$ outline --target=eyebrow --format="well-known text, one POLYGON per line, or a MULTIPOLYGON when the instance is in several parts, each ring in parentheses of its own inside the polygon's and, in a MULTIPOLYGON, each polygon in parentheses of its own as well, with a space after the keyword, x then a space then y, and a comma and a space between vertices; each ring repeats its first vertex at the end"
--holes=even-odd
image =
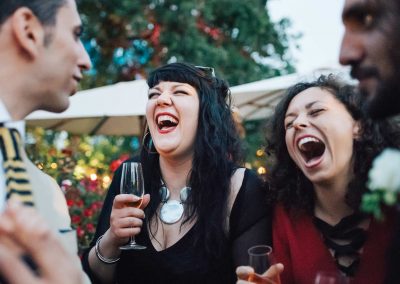
MULTIPOLYGON (((172 86, 172 87, 170 88, 175 89, 179 87, 186 87, 187 84, 185 83, 181 83, 177 82, 177 84, 172 86)), ((160 89, 162 88, 158 87, 158 83, 157 85, 149 89, 149 90, 153 90, 154 89, 160 91, 162 90, 160 89)))
MULTIPOLYGON (((321 102, 317 100, 318 101, 314 101, 309 103, 305 105, 305 107, 307 110, 311 108, 314 104, 321 102)), ((295 113, 291 112, 292 113, 289 113, 285 115, 285 119, 290 116, 295 116, 295 113)))
POLYGON ((348 7, 344 7, 344 9, 342 15, 342 20, 343 22, 348 19, 356 17, 356 18, 365 14, 365 13, 369 13, 373 11, 374 9, 373 4, 369 1, 367 2, 361 2, 353 4, 352 5, 348 7))

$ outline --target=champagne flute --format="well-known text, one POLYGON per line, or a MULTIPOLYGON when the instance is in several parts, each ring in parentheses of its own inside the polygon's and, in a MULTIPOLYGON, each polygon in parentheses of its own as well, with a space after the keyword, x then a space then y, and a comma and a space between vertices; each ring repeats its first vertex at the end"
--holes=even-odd
POLYGON ((269 278, 261 275, 270 268, 270 266, 276 263, 275 259, 272 252, 272 247, 265 245, 257 245, 248 249, 249 259, 249 264, 254 270, 254 274, 250 275, 248 281, 252 282, 259 278, 264 280, 271 284, 281 284, 279 275, 269 278))
POLYGON ((314 284, 347 284, 348 282, 347 278, 341 274, 337 272, 323 271, 318 271, 315 278, 314 284))
MULTIPOLYGON (((131 194, 136 196, 140 198, 138 201, 129 203, 126 205, 132 207, 139 208, 142 204, 144 192, 144 183, 143 176, 142 167, 141 163, 131 162, 127 162, 122 164, 122 171, 120 187, 120 194, 131 194)), ((141 245, 137 244, 133 235, 132 235, 128 244, 120 247, 121 250, 142 250, 147 248, 141 245)))

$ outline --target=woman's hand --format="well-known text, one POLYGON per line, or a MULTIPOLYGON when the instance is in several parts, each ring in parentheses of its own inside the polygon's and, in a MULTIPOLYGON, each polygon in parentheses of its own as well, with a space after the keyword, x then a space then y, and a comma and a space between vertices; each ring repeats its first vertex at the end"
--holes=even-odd
POLYGON ((142 219, 145 217, 143 209, 146 207, 150 200, 150 195, 148 194, 144 195, 143 198, 142 203, 138 209, 127 204, 135 202, 140 201, 139 197, 129 194, 120 194, 115 197, 110 218, 110 228, 107 233, 110 240, 115 246, 119 246, 128 242, 130 236, 134 236, 140 233, 143 222, 142 219))
POLYGON ((272 265, 268 270, 261 275, 254 273, 254 269, 252 267, 246 266, 241 266, 236 269, 236 273, 238 278, 237 284, 253 283, 262 284, 280 284, 280 280, 279 282, 273 279, 279 279, 279 275, 283 272, 284 268, 283 264, 279 263, 276 264, 272 265))

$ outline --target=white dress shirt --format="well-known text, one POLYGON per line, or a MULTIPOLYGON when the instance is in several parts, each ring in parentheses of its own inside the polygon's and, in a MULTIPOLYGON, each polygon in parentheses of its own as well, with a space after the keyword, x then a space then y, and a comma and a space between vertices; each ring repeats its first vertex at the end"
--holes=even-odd
MULTIPOLYGON (((12 121, 12 119, 4 104, 0 98, 0 123, 1 123, 8 127, 12 128, 16 128, 19 132, 21 136, 21 138, 24 142, 25 132, 25 122, 23 121, 12 121)), ((6 183, 4 171, 2 167, 1 166, 0 174, 0 213, 4 210, 6 198, 6 183)), ((2 165, 3 161, 3 157, 0 151, 0 165, 2 165)))

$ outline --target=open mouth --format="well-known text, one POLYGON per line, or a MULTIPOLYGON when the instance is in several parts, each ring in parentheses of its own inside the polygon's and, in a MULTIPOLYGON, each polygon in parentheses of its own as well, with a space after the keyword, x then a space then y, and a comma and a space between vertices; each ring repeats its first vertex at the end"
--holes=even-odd
POLYGON ((175 117, 170 115, 166 115, 165 114, 161 115, 158 115, 156 119, 157 123, 158 129, 163 131, 172 130, 172 128, 174 128, 179 124, 179 120, 175 117))
POLYGON ((83 77, 77 76, 73 76, 73 78, 77 83, 81 83, 80 82, 82 78, 83 77))
POLYGON ((314 137, 309 136, 302 138, 298 141, 297 145, 299 149, 302 156, 306 162, 307 163, 318 160, 321 158, 325 151, 325 144, 321 141, 314 137))

